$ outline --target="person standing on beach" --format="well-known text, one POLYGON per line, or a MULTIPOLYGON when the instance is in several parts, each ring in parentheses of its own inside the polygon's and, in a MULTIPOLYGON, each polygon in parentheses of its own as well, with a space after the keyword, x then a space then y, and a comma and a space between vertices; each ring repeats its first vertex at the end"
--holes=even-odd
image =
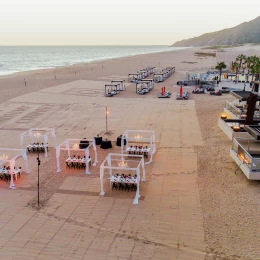
POLYGON ((24 79, 24 83, 26 87, 27 86, 26 79, 24 79))

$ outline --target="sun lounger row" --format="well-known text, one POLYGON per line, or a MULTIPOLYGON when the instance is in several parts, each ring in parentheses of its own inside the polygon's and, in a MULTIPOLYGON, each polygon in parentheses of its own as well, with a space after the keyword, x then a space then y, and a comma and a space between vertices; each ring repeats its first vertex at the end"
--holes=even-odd
POLYGON ((154 76, 154 82, 162 82, 171 76, 175 71, 175 67, 168 67, 162 70, 158 73, 155 73, 154 76))
POLYGON ((155 69, 155 67, 147 67, 149 68, 145 68, 141 70, 137 71, 137 73, 128 74, 128 80, 129 82, 133 82, 135 83, 142 79, 144 79, 154 73, 155 69))
POLYGON ((158 98, 170 98, 171 96, 171 92, 170 91, 166 91, 162 94, 163 93, 158 94, 158 98))
POLYGON ((179 92, 178 94, 177 92, 176 99, 179 100, 187 99, 185 100, 189 99, 189 92, 188 91, 184 91, 182 94, 182 95, 181 97, 179 92))

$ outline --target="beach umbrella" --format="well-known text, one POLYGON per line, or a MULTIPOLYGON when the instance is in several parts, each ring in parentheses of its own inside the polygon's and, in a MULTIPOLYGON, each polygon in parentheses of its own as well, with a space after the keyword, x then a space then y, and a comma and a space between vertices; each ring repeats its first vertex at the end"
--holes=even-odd
POLYGON ((183 93, 182 86, 180 86, 180 87, 180 96, 181 98, 183 93))
POLYGON ((160 89, 162 90, 161 94, 163 97, 164 94, 163 87, 160 89))

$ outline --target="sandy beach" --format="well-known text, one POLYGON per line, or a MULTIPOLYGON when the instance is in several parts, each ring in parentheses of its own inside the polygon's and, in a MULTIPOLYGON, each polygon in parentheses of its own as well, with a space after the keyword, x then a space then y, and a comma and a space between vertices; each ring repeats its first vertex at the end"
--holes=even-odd
MULTIPOLYGON (((41 209, 37 211, 37 163, 35 154, 28 154, 30 174, 24 173, 16 182, 16 190, 8 189, 9 183, 0 180, 0 259, 10 260, 83 259, 133 259, 176 259, 185 260, 194 259, 251 260, 260 259, 259 200, 259 182, 247 180, 243 173, 239 170, 229 155, 231 142, 217 126, 217 121, 224 107, 225 100, 233 101, 234 97, 229 94, 220 96, 200 95, 191 95, 189 100, 175 100, 175 96, 178 91, 177 80, 184 80, 187 72, 205 72, 219 61, 229 62, 240 53, 247 55, 260 55, 260 46, 243 46, 235 48, 228 48, 223 52, 217 52, 217 57, 197 57, 194 52, 216 52, 199 48, 191 48, 169 52, 148 54, 58 68, 53 69, 17 73, 12 75, 0 77, 0 143, 0 147, 19 148, 19 135, 29 128, 55 127, 58 145, 68 138, 92 138, 98 134, 112 141, 114 147, 108 150, 98 149, 98 165, 90 167, 91 175, 86 175, 83 170, 70 169, 66 167, 65 160, 68 156, 64 151, 61 155, 61 172, 57 174, 55 150, 51 139, 48 159, 41 155, 40 178, 40 187, 41 209), (99 167, 109 152, 120 152, 120 148, 115 145, 116 138, 127 129, 143 129, 155 131, 157 149, 152 163, 146 166, 147 181, 141 184, 139 204, 133 205, 134 192, 111 191, 109 180, 105 180, 105 196, 99 196, 100 188, 99 167), (127 75, 148 66, 154 66, 158 69, 171 66, 176 68, 176 72, 163 83, 156 83, 153 91, 144 96, 135 94, 135 84, 127 83, 127 90, 115 97, 109 98, 104 96, 104 85, 112 80, 127 80, 127 75), (157 96, 163 86, 174 94, 168 99, 158 99, 157 96), (108 122, 109 135, 105 133, 105 106, 109 109, 108 122)), ((18 167, 26 168, 21 158, 17 160, 18 167)), ((190 93, 192 88, 185 87, 190 93)), ((93 151, 90 154, 93 159, 93 151)))

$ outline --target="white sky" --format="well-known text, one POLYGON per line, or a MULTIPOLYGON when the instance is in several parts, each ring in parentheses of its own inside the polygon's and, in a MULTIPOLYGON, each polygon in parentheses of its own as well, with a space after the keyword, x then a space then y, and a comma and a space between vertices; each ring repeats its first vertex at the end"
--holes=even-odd
POLYGON ((228 0, 219 0, 215 1, 211 0, 149 0, 56 0, 1 0, 0 9, 0 45, 158 45, 169 45, 174 43, 175 41, 200 35, 207 32, 211 32, 235 26, 245 21, 249 21, 260 15, 260 0, 254 0, 240 1, 228 0))

